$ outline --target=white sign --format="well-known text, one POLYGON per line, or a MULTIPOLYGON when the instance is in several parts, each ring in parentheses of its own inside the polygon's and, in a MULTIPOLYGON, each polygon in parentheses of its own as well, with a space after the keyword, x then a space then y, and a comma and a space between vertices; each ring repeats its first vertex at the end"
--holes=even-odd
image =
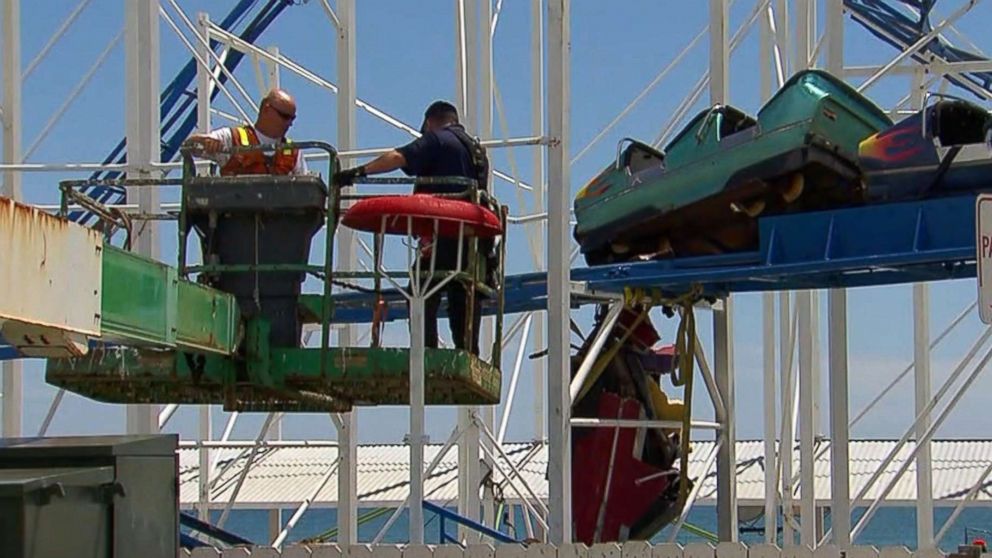
POLYGON ((980 318, 983 323, 992 325, 992 195, 986 194, 980 194, 976 202, 976 251, 977 263, 978 303, 980 318))

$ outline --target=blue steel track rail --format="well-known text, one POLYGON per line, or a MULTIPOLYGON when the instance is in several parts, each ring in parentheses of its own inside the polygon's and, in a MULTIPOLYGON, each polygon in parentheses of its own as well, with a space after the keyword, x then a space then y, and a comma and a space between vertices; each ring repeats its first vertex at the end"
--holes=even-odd
MULTIPOLYGON (((958 196, 917 201, 871 205, 763 218, 759 222, 760 241, 757 250, 722 255, 626 263, 571 269, 571 281, 583 284, 587 292, 618 293, 631 286, 658 289, 665 295, 680 295, 698 285, 706 296, 715 298, 731 293, 872 286, 975 277, 975 195, 958 196)), ((543 309, 546 304, 546 276, 541 272, 506 277, 506 314, 543 309)), ((363 293, 335 294, 335 321, 341 323, 367 323, 371 321, 372 295, 363 293)), ((407 319, 404 299, 395 290, 383 291, 383 298, 390 306, 385 320, 407 319)), ((596 300, 572 295, 573 308, 596 300)), ((491 315, 496 309, 492 301, 484 301, 484 312, 491 315)))
MULTIPOLYGON (((900 51, 908 49, 933 29, 930 17, 938 0, 842 0, 853 20, 879 39, 900 51)), ((934 59, 938 61, 951 62, 988 61, 988 57, 955 46, 940 32, 909 57, 923 65, 934 59)), ((964 72, 958 75, 944 74, 946 80, 984 102, 992 93, 992 72, 964 72), (976 89, 982 90, 983 94, 979 94, 976 89)))
MULTIPOLYGON (((860 287, 969 278, 975 277, 976 250, 975 245, 975 194, 906 202, 877 204, 763 218, 759 220, 759 245, 756 250, 729 254, 574 268, 570 280, 583 284, 588 292, 617 293, 632 287, 658 289, 667 295, 683 294, 698 285, 706 297, 719 297, 731 293, 843 287, 860 287)), ((505 314, 543 309, 546 305, 546 275, 540 272, 506 276, 505 314)), ((372 318, 373 294, 349 292, 334 295, 334 321, 338 323, 370 323, 372 318)), ((383 299, 389 306, 384 321, 408 319, 406 304, 396 289, 382 290, 383 299)), ((596 302, 594 298, 572 295, 573 307, 596 302)), ((0 360, 16 357, 11 348, 0 345, 0 360)), ((495 301, 483 300, 483 310, 487 315, 495 313, 495 301)))

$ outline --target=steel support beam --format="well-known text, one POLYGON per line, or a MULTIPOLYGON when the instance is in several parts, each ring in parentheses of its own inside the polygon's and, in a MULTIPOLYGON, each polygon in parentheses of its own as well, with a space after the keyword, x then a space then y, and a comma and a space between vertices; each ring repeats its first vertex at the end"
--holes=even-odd
MULTIPOLYGON (((266 62, 267 77, 267 88, 268 90, 281 88, 281 79, 280 64, 274 63, 270 61, 266 62)), ((266 51, 273 55, 274 58, 278 59, 279 55, 279 48, 274 46, 266 47, 266 51)), ((262 91, 261 94, 263 95, 268 91, 262 91)))
MULTIPOLYGON (((777 482, 776 421, 775 350, 776 345, 775 332, 775 294, 770 292, 762 294, 763 306, 763 376, 765 493, 764 538, 766 544, 777 544, 778 497, 777 482)), ((759 16, 759 82, 761 102, 767 101, 771 95, 773 37, 770 20, 765 13, 759 16)), ((784 330, 788 328, 787 320, 779 326, 784 330)))
MULTIPOLYGON (((213 87, 211 72, 201 64, 197 64, 197 129, 199 133, 208 133, 211 129, 210 97, 213 87)), ((198 31, 202 40, 196 43, 197 51, 201 59, 210 63, 209 42, 209 33, 210 25, 209 14, 200 11, 197 18, 198 31)))
POLYGON ((727 27, 729 19, 729 9, 728 0, 709 0, 710 41, 709 56, 709 82, 710 104, 725 103, 728 98, 729 47, 727 27))
POLYGON ((810 67, 810 56, 812 43, 810 29, 810 18, 811 14, 810 5, 810 0, 793 0, 790 4, 794 6, 795 12, 792 65, 791 70, 794 73, 801 71, 810 67))
POLYGON ((826 13, 826 23, 825 30, 827 37, 827 46, 826 67, 827 71, 836 76, 842 76, 844 71, 844 11, 843 2, 827 2, 825 7, 826 13))
POLYGON ((815 391, 813 383, 814 379, 813 325, 812 292, 805 290, 797 293, 799 356, 799 394, 800 464, 800 519, 801 525, 800 544, 812 548, 816 546, 815 533, 814 472, 814 410, 813 399, 815 391))
MULTIPOLYGON (((493 132, 493 93, 494 89, 493 68, 493 36, 491 30, 493 15, 493 0, 482 0, 475 18, 470 20, 476 40, 472 43, 479 43, 479 85, 478 128, 481 137, 491 137, 493 132)), ((491 359, 495 332, 495 316, 486 316, 481 319, 480 344, 480 352, 484 359, 491 359)), ((495 527, 497 522, 495 495, 491 489, 486 489, 483 495, 482 517, 484 525, 495 527)), ((480 415, 483 422, 490 431, 495 431, 495 405, 486 405, 481 408, 480 415)), ((495 453, 490 451, 482 457, 485 469, 493 471, 496 465, 490 456, 495 453)), ((492 444, 486 439, 482 443, 492 450, 492 444)), ((487 182, 492 185, 492 175, 487 182)), ((478 540, 483 540, 481 533, 478 540)))
POLYGON ((849 416, 848 367, 847 292, 843 289, 831 289, 829 293, 829 340, 830 441, 831 455, 831 519, 833 534, 833 543, 843 550, 850 547, 851 512, 849 466, 849 416))
POLYGON ((775 299, 773 293, 766 293, 762 295, 763 307, 763 394, 764 416, 764 454, 765 510, 765 543, 774 544, 777 538, 777 526, 776 453, 776 405, 775 366, 775 299))
POLYGON ((424 469, 423 465, 424 451, 425 415, 425 335, 424 331, 425 309, 425 298, 415 290, 410 302, 410 326, 411 334, 410 365, 410 432, 409 436, 410 452, 409 533, 409 544, 424 544, 424 518, 423 511, 424 489, 424 469))
MULTIPOLYGON (((160 93, 159 50, 159 0, 125 0, 125 55, 127 166, 127 178, 151 179, 161 175, 151 164, 160 162, 160 116, 159 97, 160 93)), ((127 433, 150 433, 158 430, 156 405, 127 405, 127 433)), ((157 221, 146 221, 141 224, 132 245, 137 252, 155 259, 159 259, 160 249, 157 221)), ((147 213, 159 213, 159 197, 158 188, 129 188, 128 198, 137 201, 140 211, 147 213)))
POLYGON ((784 0, 773 0, 774 5, 775 47, 778 57, 776 62, 780 62, 780 67, 776 69, 781 71, 780 78, 782 82, 786 81, 792 73, 793 69, 792 61, 793 53, 788 47, 790 43, 790 37, 789 4, 784 0))
MULTIPOLYGON (((336 49, 336 64, 338 75, 337 106, 337 146, 339 150, 354 149, 356 145, 357 123, 356 118, 356 21, 355 0, 337 0, 338 18, 336 49)), ((344 547, 357 543, 357 417, 355 411, 339 415, 337 425, 339 448, 338 483, 338 542, 344 547)), ((354 231, 347 227, 340 227, 337 232, 338 269, 355 270, 357 266, 356 241, 354 231)), ((354 346, 356 342, 355 326, 347 325, 337 333, 339 346, 354 346)), ((342 200, 342 209, 352 202, 342 200)), ((350 166, 349 162, 341 160, 342 165, 350 166)))
POLYGON ((793 418, 793 367, 794 339, 790 308, 790 292, 780 292, 779 297, 780 348, 780 380, 781 384, 780 405, 782 416, 779 452, 783 522, 783 530, 782 547, 793 546, 795 542, 792 520, 793 514, 793 497, 792 468, 794 439, 793 418))
POLYGON ((821 385, 822 374, 821 343, 820 335, 821 327, 821 300, 820 291, 814 290, 810 292, 811 308, 810 335, 811 340, 812 370, 812 377, 811 386, 813 391, 811 399, 812 403, 812 425, 814 441, 823 434, 823 425, 821 409, 821 403, 823 399, 821 385))
POLYGON ((549 342, 548 373, 549 499, 549 543, 557 545, 572 543, 571 508, 571 455, 569 382, 570 378, 570 316, 569 215, 571 192, 568 158, 570 141, 570 0, 548 0, 548 133, 556 142, 548 147, 549 212, 547 257, 549 264, 548 280, 547 325, 549 342))
MULTIPOLYGON (((714 365, 717 388, 724 405, 726 419, 721 433, 723 441, 717 456, 717 493, 718 533, 720 541, 737 541, 736 469, 733 372, 732 313, 732 296, 722 300, 722 308, 713 311, 714 365)), ((710 37, 709 56, 709 87, 710 105, 726 103, 728 98, 729 45, 727 27, 729 19, 729 0, 709 0, 710 37)))
POLYGON ((210 450, 205 442, 209 442, 212 438, 211 410, 209 405, 201 405, 199 411, 199 439, 202 444, 198 451, 199 464, 198 475, 198 495, 197 516, 203 521, 209 522, 210 482, 210 450))
MULTIPOLYGON (((456 62, 457 104, 462 122, 471 130, 477 122, 477 52, 478 26, 476 1, 454 0, 455 16, 456 62)), ((479 521, 480 513, 479 483, 481 479, 480 456, 480 432, 472 417, 478 410, 477 406, 458 408, 458 424, 463 433, 458 443, 458 476, 459 490, 458 513, 473 521, 479 521)), ((478 534, 466 526, 458 525, 459 541, 478 542, 478 534)), ((485 339, 480 337, 480 345, 485 339)))
POLYGON ((723 402, 725 411, 725 419, 721 432, 722 443, 717 456, 717 498, 718 532, 719 540, 723 542, 736 542, 738 538, 738 513, 736 493, 737 482, 736 467, 736 431, 732 312, 733 308, 732 299, 728 297, 722 301, 722 308, 713 310, 713 331, 714 365, 717 387, 723 402))
MULTIPOLYGON (((21 103, 22 87, 20 23, 20 8, 21 0, 3 0, 2 28, 3 54, 3 162, 11 164, 21 163, 22 109, 21 103)), ((0 366, 2 377, 2 432, 4 437, 13 437, 22 435, 23 399, 23 364, 18 361, 4 361, 0 366)), ((17 201, 22 200, 21 173, 16 171, 3 172, 3 184, 0 188, 0 193, 17 201)))
MULTIPOLYGON (((536 136, 544 136, 545 125, 544 86, 544 57, 545 49, 543 21, 544 17, 542 2, 531 2, 531 31, 530 35, 531 69, 531 133, 536 136)), ((547 376, 547 358, 541 358, 534 361, 533 372, 534 440, 546 440, 545 403, 545 384, 547 376)), ((545 147, 539 146, 533 149, 533 196, 535 213, 545 213, 545 147)), ((527 234, 534 234, 536 238, 533 244, 539 264, 536 268, 539 272, 547 269, 547 261, 544 256, 544 235, 540 228, 532 227, 527 234)), ((534 347, 545 347, 545 323, 538 317, 534 324, 534 347)))
MULTIPOLYGON (((759 53, 758 57, 759 71, 759 90, 761 102, 763 103, 770 99, 772 92, 772 72, 774 59, 773 55, 775 46, 772 28, 772 23, 769 18, 769 13, 764 13, 759 16, 759 53)), ((766 10, 770 8, 770 3, 766 10)))
MULTIPOLYGON (((209 71, 198 63, 197 68, 197 132, 204 133, 211 131, 210 96, 212 88, 212 81, 209 71)), ((204 445, 199 448, 199 505, 197 509, 199 519, 209 522, 210 482, 210 475, 212 470, 210 458, 210 449, 204 445)), ((209 17, 207 13, 200 12, 197 18, 198 31, 204 40, 197 43, 198 52, 203 60, 209 60, 208 46, 209 42, 209 17)), ((200 405, 199 410, 199 438, 201 442, 209 442, 212 438, 212 413, 209 405, 200 405)))
MULTIPOLYGON (((913 285, 914 331, 914 358, 915 414, 922 417, 916 428, 916 438, 918 444, 930 426, 930 414, 927 409, 932 395, 932 386, 929 318, 929 289, 927 284, 917 283, 913 285)), ((916 479, 917 497, 916 501, 917 523, 917 547, 924 550, 934 548, 932 469, 930 441, 926 441, 918 451, 916 459, 916 479)))

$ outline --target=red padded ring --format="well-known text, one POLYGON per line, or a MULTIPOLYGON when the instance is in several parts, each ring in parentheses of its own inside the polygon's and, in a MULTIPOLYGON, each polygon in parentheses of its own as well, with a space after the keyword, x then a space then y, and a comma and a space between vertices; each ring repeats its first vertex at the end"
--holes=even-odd
POLYGON ((503 233, 499 217, 490 210, 465 200, 438 197, 428 194, 414 194, 366 198, 358 201, 348 208, 341 220, 342 224, 354 229, 376 233, 383 231, 383 219, 385 219, 385 233, 403 235, 411 232, 415 237, 433 236, 436 221, 440 237, 457 237, 460 223, 465 223, 464 236, 493 237, 503 233))

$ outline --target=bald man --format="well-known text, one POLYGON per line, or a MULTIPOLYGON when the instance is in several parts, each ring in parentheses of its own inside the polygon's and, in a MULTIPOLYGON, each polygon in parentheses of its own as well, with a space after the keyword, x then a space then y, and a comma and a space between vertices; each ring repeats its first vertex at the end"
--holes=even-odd
POLYGON ((307 169, 300 150, 294 149, 282 149, 275 153, 260 151, 240 153, 233 156, 220 152, 236 145, 241 147, 287 143, 286 134, 296 117, 296 105, 292 95, 281 89, 270 90, 259 104, 258 114, 254 125, 220 128, 207 134, 192 134, 186 142, 194 149, 194 153, 217 162, 222 176, 254 174, 266 174, 281 175, 306 173, 307 169))

